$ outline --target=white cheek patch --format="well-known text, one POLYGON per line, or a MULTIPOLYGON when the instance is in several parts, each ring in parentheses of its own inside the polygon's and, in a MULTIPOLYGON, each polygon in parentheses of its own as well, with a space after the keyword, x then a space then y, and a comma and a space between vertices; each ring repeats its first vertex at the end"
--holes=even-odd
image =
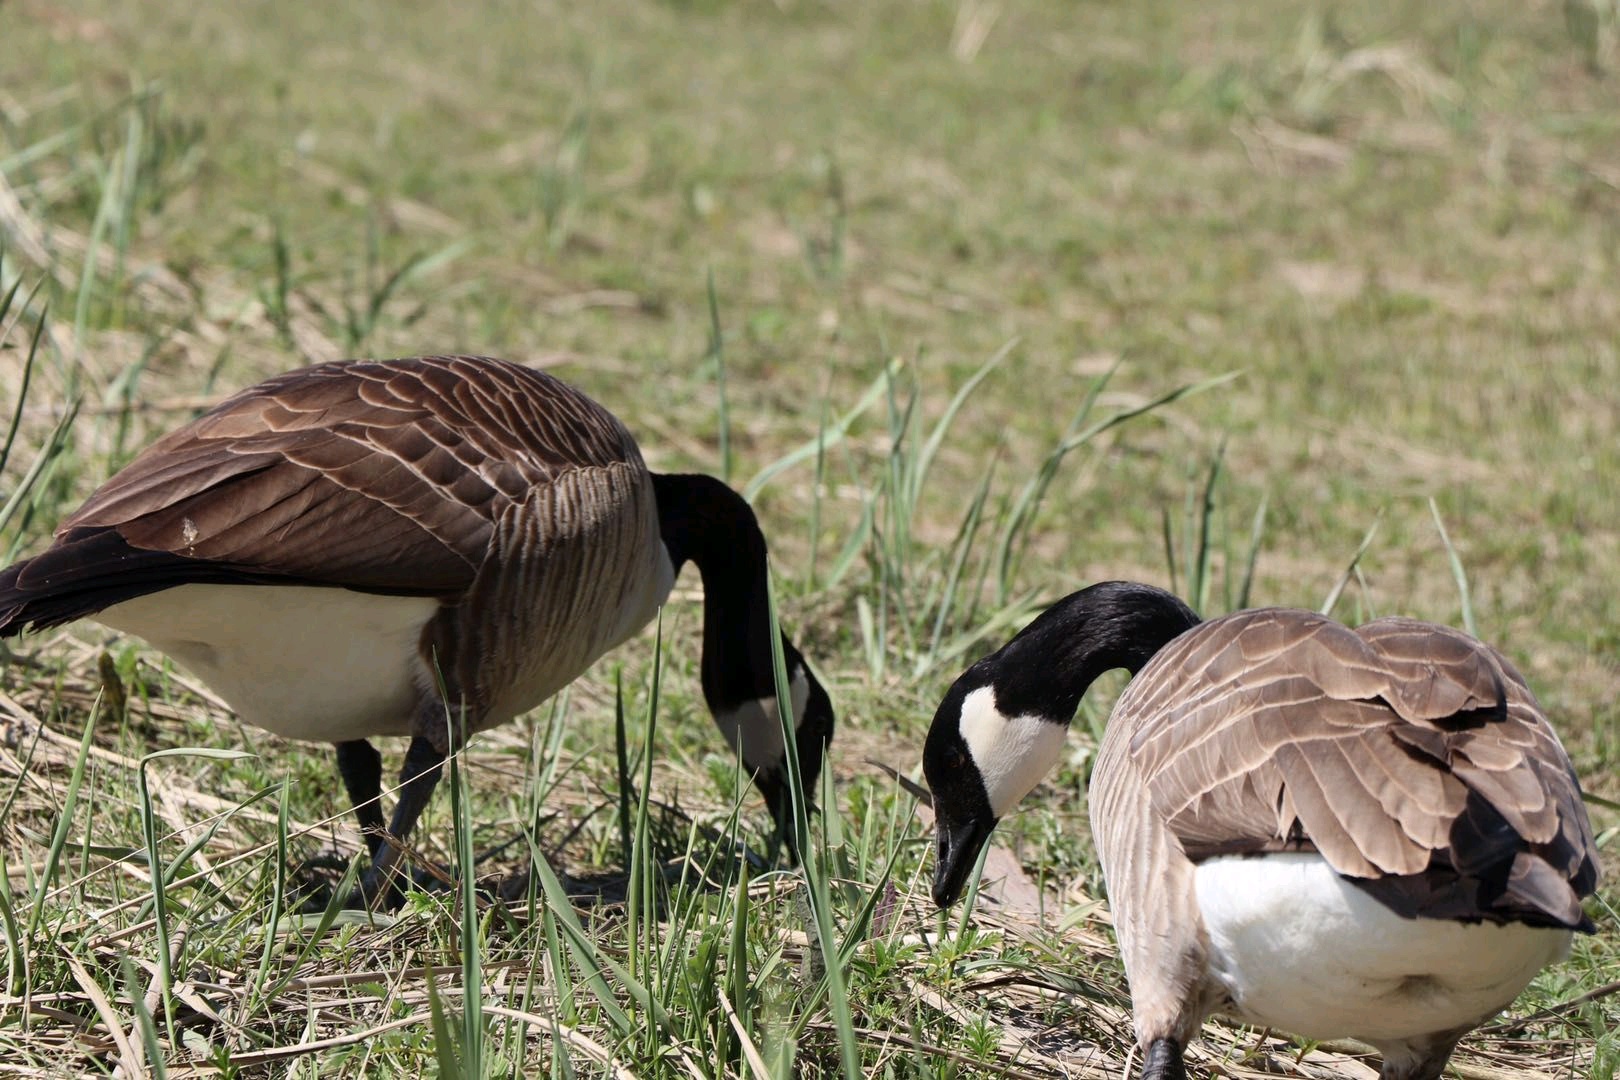
POLYGON ((983 781, 992 814, 998 818, 1005 816, 1050 770, 1062 756, 1067 730, 1066 726, 1032 715, 1006 716, 996 708, 993 688, 986 686, 973 691, 964 698, 959 719, 959 730, 983 781))
MULTIPOLYGON (((715 719, 727 741, 741 756, 745 767, 751 771, 772 768, 780 764, 785 753, 777 698, 773 695, 745 701, 734 709, 716 715, 715 719)), ((792 670, 789 683, 795 729, 804 722, 809 696, 808 678, 802 665, 792 670)))

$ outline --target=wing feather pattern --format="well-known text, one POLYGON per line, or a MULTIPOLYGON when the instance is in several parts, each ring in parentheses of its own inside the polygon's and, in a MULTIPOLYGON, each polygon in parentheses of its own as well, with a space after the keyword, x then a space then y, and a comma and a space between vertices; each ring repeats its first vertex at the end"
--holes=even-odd
POLYGON ((1588 926, 1579 901, 1595 887, 1599 866, 1573 767, 1521 676, 1499 652, 1456 630, 1407 619, 1382 619, 1354 630, 1310 612, 1262 608, 1203 623, 1162 649, 1125 690, 1112 723, 1125 723, 1132 757, 1157 813, 1193 861, 1223 854, 1314 848, 1336 869, 1403 914, 1588 926))
POLYGON ((69 621, 138 595, 189 582, 285 582, 450 597, 468 590, 489 550, 502 514, 576 470, 621 465, 643 469, 633 438, 617 419, 583 394, 545 374, 508 362, 478 357, 429 357, 385 362, 347 361, 297 370, 249 388, 151 445, 62 524, 51 549, 0 574, 0 633, 69 621))

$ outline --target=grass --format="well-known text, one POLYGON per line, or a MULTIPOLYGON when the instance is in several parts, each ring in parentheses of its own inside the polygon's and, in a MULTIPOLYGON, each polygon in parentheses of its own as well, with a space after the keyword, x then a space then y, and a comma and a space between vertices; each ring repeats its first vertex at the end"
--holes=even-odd
MULTIPOLYGON (((545 363, 610 406, 637 432, 653 467, 727 473, 763 514, 784 622, 831 687, 841 721, 804 875, 761 862, 769 821, 706 718, 697 686, 699 597, 688 579, 652 628, 531 717, 479 739, 457 763, 417 834, 425 861, 503 890, 502 906, 460 888, 417 895, 395 916, 293 916, 282 901, 301 860, 360 851, 328 752, 245 730, 182 670, 84 624, 7 652, 0 681, 0 928, 6 940, 0 1058, 16 1071, 323 1075, 948 1076, 1119 1075, 1131 1041, 1083 813, 1085 775, 1110 700, 1102 687, 1083 705, 1072 757, 998 834, 1003 857, 970 917, 928 910, 925 829, 910 796, 865 760, 912 770, 937 697, 963 663, 1005 637, 1040 604, 1102 576, 1170 584, 1209 613, 1258 602, 1474 623, 1523 669, 1569 746, 1614 863, 1620 745, 1612 687, 1620 653, 1620 424, 1614 276, 1620 241, 1616 18, 1612 3, 1259 5, 641 0, 582 5, 183 7, 27 0, 5 15, 0 86, 0 553, 33 551, 80 498, 154 437, 227 391, 306 360, 466 349, 545 363)), ((1592 906, 1602 929, 1458 1055, 1463 1075, 1613 1076, 1620 1061, 1614 886, 1592 906)), ((1261 1034, 1211 1025, 1195 1063, 1201 1074, 1253 1075, 1300 1052, 1261 1034)), ((1314 1048, 1314 1075, 1359 1075, 1346 1047, 1314 1048)))

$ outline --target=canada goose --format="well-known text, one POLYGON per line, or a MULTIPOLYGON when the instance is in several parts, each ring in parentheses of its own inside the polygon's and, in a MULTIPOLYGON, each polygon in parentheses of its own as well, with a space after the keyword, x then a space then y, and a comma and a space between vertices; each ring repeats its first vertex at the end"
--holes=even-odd
MULTIPOLYGON (((597 403, 550 375, 497 359, 457 356, 327 363, 284 374, 248 388, 150 446, 60 525, 51 548, 0 573, 0 637, 88 617, 145 639, 202 678, 247 722, 289 738, 335 742, 339 768, 372 856, 360 898, 392 895, 390 867, 428 800, 447 754, 472 733, 505 723, 548 698, 654 617, 684 562, 697 564, 706 594, 700 683, 708 706, 765 796, 781 831, 790 820, 768 624, 765 540, 746 501, 710 476, 650 474, 628 429, 597 403), (386 828, 379 802, 382 762, 369 737, 409 734, 397 805, 386 828)), ((804 789, 812 791, 835 720, 829 698, 799 652, 783 637, 804 789)))
POLYGON ((1566 955, 1573 931, 1594 929, 1579 901, 1594 891, 1599 873, 1595 844, 1570 762, 1521 677, 1499 652, 1456 630, 1403 618, 1383 618, 1353 630, 1310 611, 1250 610, 1204 622, 1172 594, 1148 586, 1110 581, 1073 593, 955 681, 934 718, 923 756, 938 823, 934 898, 942 907, 956 901, 991 829, 1055 764, 1082 694, 1103 671, 1124 667, 1134 675, 1113 711, 1093 773, 1089 810, 1130 987, 1144 1080, 1184 1078, 1183 1049, 1212 1011, 1313 1039, 1355 1036, 1382 1051, 1382 1080, 1436 1079, 1461 1036, 1512 1001, 1544 965, 1566 955))

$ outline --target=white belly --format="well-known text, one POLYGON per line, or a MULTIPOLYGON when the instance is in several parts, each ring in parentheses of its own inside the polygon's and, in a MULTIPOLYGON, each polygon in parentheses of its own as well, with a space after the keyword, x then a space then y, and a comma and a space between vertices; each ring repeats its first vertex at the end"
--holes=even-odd
POLYGON ((104 625, 142 637, 196 675, 231 706, 243 721, 289 738, 333 742, 379 735, 408 734, 420 688, 432 685, 418 651, 422 628, 439 607, 435 599, 367 594, 334 588, 187 584, 114 605, 94 617, 104 625))
POLYGON ((1286 853, 1255 857, 1224 857, 1203 862, 1196 870, 1197 899, 1211 944, 1210 971, 1231 999, 1235 1018, 1317 1040, 1351 1036, 1372 1042, 1399 1040, 1474 1024, 1511 1003, 1542 967, 1567 955, 1572 934, 1568 930, 1401 917, 1337 874, 1315 853, 1286 853))

